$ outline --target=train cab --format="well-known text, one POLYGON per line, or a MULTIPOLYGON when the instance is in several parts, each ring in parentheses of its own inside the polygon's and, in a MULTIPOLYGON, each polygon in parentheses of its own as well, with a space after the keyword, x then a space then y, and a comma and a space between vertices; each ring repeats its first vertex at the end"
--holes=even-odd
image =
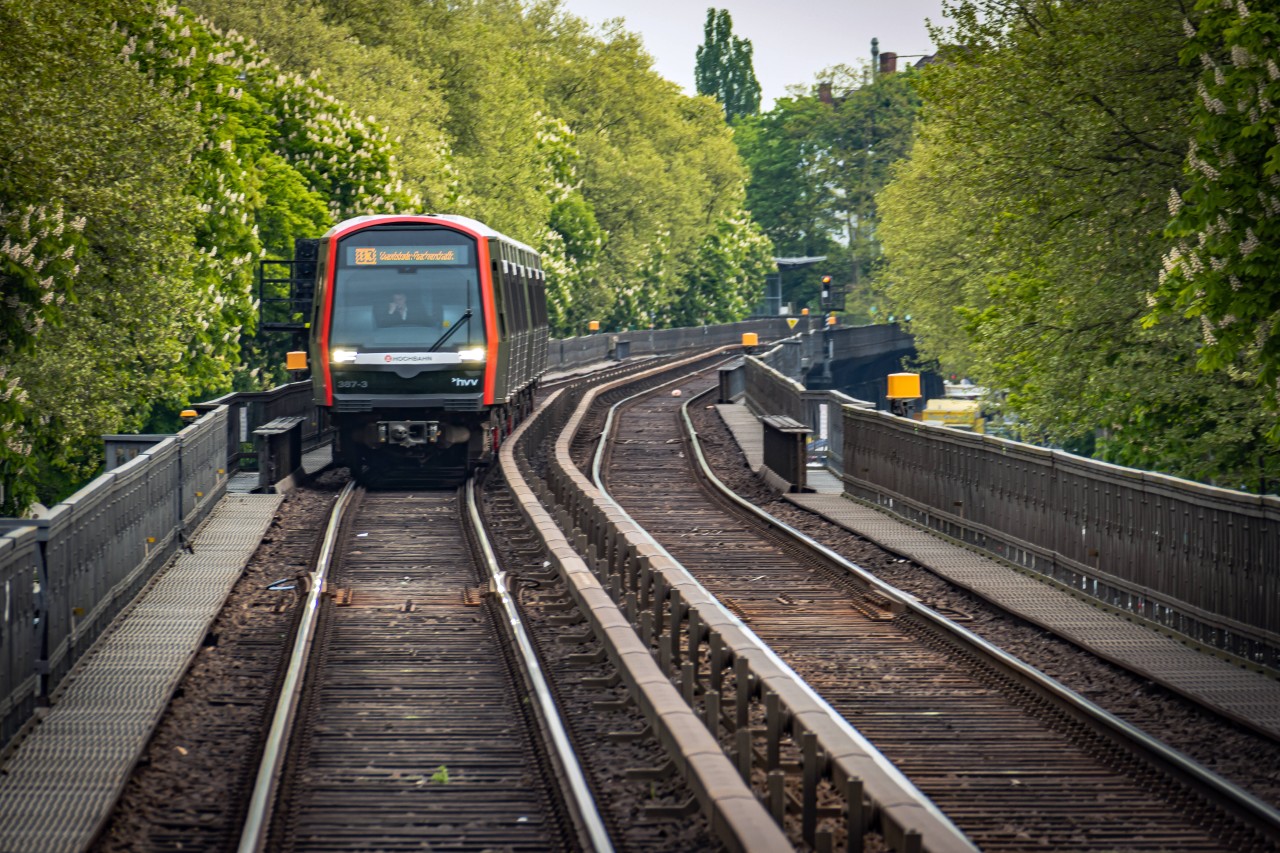
POLYGON ((536 251, 466 217, 434 216, 366 216, 340 223, 321 238, 310 346, 316 403, 327 409, 337 432, 336 451, 341 461, 355 468, 412 464, 471 467, 486 460, 519 413, 529 409, 534 384, 544 369, 547 337, 544 280, 536 251))

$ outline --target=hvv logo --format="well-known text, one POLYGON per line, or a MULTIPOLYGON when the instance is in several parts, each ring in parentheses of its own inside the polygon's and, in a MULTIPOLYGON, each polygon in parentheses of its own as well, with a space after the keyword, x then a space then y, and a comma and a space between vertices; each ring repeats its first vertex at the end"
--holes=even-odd
POLYGON ((475 378, 467 378, 453 377, 452 381, 455 386, 468 387, 478 385, 479 379, 475 378))

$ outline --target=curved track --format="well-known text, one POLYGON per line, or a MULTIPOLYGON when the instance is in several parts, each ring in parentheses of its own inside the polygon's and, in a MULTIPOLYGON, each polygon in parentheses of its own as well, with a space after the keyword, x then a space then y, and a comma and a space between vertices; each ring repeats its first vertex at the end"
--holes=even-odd
MULTIPOLYGON (((499 598, 518 601, 584 760, 620 850, 827 848, 973 849, 928 802, 891 783, 888 761, 855 743, 826 701, 866 733, 986 849, 1267 849, 1269 838, 1036 691, 1021 678, 930 626, 891 592, 875 592, 834 564, 748 521, 693 486, 689 464, 696 451, 679 437, 677 410, 698 380, 681 379, 682 399, 660 390, 624 416, 614 453, 609 487, 666 544, 656 549, 583 475, 606 424, 603 406, 571 413, 577 400, 619 399, 680 374, 640 365, 640 376, 599 392, 574 383, 541 411, 502 446, 502 464, 485 488, 485 507, 504 569, 484 569, 457 494, 421 492, 366 493, 333 542, 341 562, 313 605, 325 617, 310 664, 324 679, 297 705, 312 718, 294 731, 294 745, 311 749, 292 764, 273 829, 248 832, 273 850, 406 849, 605 849, 575 821, 582 808, 562 805, 563 763, 547 757, 541 726, 528 701, 538 691, 508 656, 509 615, 496 608, 499 598), (813 694, 731 614, 720 612, 696 583, 658 565, 673 552, 823 695, 813 694)), ((271 608, 240 606, 236 620, 283 614, 293 593, 280 591, 271 608)), ((219 740, 182 737, 177 755, 227 751, 219 740)), ((173 813, 195 813, 171 786, 161 795, 173 813)), ((712 363, 706 358, 670 367, 683 373, 712 363)), ((621 365, 606 372, 613 380, 637 368, 621 365)), ((268 755, 268 777, 281 765, 268 755)), ((283 625, 270 636, 288 640, 283 625)))
POLYGON ((1065 711, 984 657, 958 648, 951 639, 884 596, 851 582, 829 563, 739 517, 697 486, 676 419, 682 400, 661 392, 636 402, 621 414, 609 451, 605 485, 628 513, 889 757, 984 849, 1159 850, 1223 850, 1270 849, 1276 838, 1267 839, 1077 717, 1065 711))

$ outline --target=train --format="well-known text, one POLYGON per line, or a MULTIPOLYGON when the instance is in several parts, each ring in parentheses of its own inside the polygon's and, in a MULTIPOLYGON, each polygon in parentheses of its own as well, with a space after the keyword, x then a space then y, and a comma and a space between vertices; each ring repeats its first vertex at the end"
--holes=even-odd
POLYGON ((532 409, 538 382, 546 371, 549 335, 545 276, 539 254, 530 247, 466 216, 429 214, 361 216, 338 223, 319 239, 308 346, 315 402, 326 413, 335 432, 334 459, 358 476, 417 472, 441 477, 462 476, 490 461, 504 439, 532 409))

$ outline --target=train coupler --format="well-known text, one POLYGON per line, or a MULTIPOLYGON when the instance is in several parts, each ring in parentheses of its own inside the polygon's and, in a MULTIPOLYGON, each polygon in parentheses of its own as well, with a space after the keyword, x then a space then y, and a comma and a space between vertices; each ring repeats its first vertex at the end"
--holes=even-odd
POLYGON ((404 447, 414 447, 437 443, 440 436, 440 423, 435 421, 379 421, 377 425, 379 444, 386 444, 404 447))

